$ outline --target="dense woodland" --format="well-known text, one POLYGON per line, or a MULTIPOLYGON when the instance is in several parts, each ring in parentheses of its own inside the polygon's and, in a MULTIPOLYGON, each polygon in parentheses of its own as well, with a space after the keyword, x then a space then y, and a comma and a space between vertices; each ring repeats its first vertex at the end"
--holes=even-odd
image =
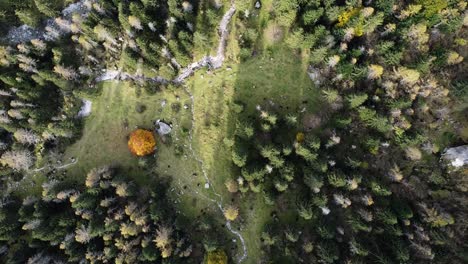
POLYGON ((438 162, 441 150, 454 142, 466 142, 466 64, 462 61, 466 51, 466 18, 463 14, 467 2, 447 1, 418 1, 404 6, 400 1, 373 1, 367 6, 358 1, 347 1, 347 5, 336 5, 334 1, 278 1, 275 14, 279 22, 294 28, 287 41, 291 48, 310 49, 310 73, 322 92, 321 112, 313 114, 286 113, 273 104, 258 105, 256 116, 242 117, 242 105, 238 105, 240 116, 237 123, 234 138, 224 141, 232 150, 232 159, 242 175, 225 183, 230 191, 263 195, 266 202, 280 208, 293 204, 300 218, 283 221, 273 218, 262 235, 263 244, 275 263, 291 262, 336 263, 463 263, 467 261, 466 236, 467 220, 466 171, 452 171, 438 162))
MULTIPOLYGON (((467 263, 468 196, 467 167, 457 168, 440 160, 447 147, 465 145, 468 140, 467 33, 468 21, 467 2, 454 0, 369 1, 295 0, 275 0, 269 17, 285 30, 285 44, 295 53, 307 58, 308 72, 319 94, 317 112, 302 111, 300 106, 286 110, 274 102, 259 100, 253 112, 241 101, 232 102, 231 108, 235 121, 233 135, 224 137, 222 146, 231 152, 233 172, 224 189, 235 202, 224 210, 224 218, 234 223, 242 220, 241 204, 259 197, 273 210, 261 234, 263 259, 251 263, 467 263)), ((80 137, 83 121, 77 117, 82 96, 100 94, 95 81, 108 69, 133 74, 130 83, 155 93, 162 84, 150 80, 156 76, 172 81, 192 60, 195 47, 209 53, 221 17, 229 6, 227 1, 140 0, 136 1, 106 0, 52 0, 9 0, 0 2, 0 194, 0 263, 202 263, 235 263, 234 253, 226 245, 230 235, 208 214, 202 219, 190 219, 180 214, 167 194, 171 180, 156 176, 150 186, 139 186, 115 166, 105 166, 91 170, 84 181, 68 181, 54 169, 39 171, 45 178, 38 193, 29 192, 20 185, 54 153, 61 152, 80 137), (8 39, 9 29, 26 24, 38 37, 19 41, 8 39)), ((259 6, 253 0, 249 9, 237 11, 235 24, 239 48, 238 61, 246 61, 262 50, 261 33, 257 31, 259 6)))

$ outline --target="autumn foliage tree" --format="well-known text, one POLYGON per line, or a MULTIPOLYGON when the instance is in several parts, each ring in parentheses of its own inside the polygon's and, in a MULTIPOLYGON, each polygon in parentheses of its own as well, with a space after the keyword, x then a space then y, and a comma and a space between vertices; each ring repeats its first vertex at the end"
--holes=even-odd
POLYGON ((130 137, 128 142, 128 146, 131 152, 137 156, 144 156, 153 153, 156 145, 156 141, 152 132, 147 130, 141 129, 137 129, 130 134, 130 137))
POLYGON ((225 218, 230 221, 235 221, 233 220, 237 219, 239 212, 237 207, 232 205, 230 205, 225 209, 223 213, 224 213, 225 218))
POLYGON ((228 259, 226 254, 224 251, 220 250, 216 250, 216 251, 209 252, 207 256, 207 259, 206 263, 209 264, 224 264, 228 263, 228 259))

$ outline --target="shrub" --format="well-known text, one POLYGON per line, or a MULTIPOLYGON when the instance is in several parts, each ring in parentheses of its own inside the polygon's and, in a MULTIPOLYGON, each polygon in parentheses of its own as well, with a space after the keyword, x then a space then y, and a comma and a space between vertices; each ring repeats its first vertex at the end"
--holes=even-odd
POLYGON ((228 263, 228 259, 226 254, 224 251, 220 250, 215 250, 217 251, 212 251, 207 254, 206 263, 207 264, 226 264, 228 263))
POLYGON ((143 113, 146 109, 147 108, 146 105, 139 103, 137 103, 136 108, 136 112, 139 113, 143 113))

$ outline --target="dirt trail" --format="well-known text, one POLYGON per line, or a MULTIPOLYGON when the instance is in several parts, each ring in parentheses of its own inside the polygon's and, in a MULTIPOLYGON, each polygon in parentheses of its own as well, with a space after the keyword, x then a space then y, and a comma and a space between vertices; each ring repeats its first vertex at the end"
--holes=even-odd
MULTIPOLYGON (((220 38, 216 56, 205 56, 200 61, 190 64, 187 68, 183 69, 181 74, 173 80, 171 82, 178 84, 182 83, 185 79, 193 74, 195 70, 207 66, 216 69, 221 67, 225 58, 225 51, 226 43, 229 32, 227 27, 236 10, 234 3, 232 2, 229 10, 224 15, 220 23, 219 30, 220 38)), ((196 152, 193 147, 193 127, 189 135, 189 149, 191 150, 192 154, 199 164, 207 184, 217 198, 217 200, 207 198, 216 204, 222 214, 224 213, 222 197, 215 189, 210 180, 203 161, 196 152)), ((226 228, 239 239, 242 245, 243 254, 238 258, 237 263, 242 263, 247 257, 247 250, 243 236, 237 231, 232 228, 230 221, 226 221, 226 228)), ((190 97, 192 108, 191 107, 192 115, 192 124, 195 124, 194 101, 194 96, 186 86, 184 86, 185 91, 190 97)))
POLYGON ((78 161, 78 159, 75 159, 75 160, 69 163, 59 166, 50 166, 50 165, 42 167, 43 168, 38 168, 31 171, 35 172, 39 172, 47 168, 52 170, 55 169, 64 169, 73 165, 77 163, 78 161))
MULTIPOLYGON (((197 70, 207 66, 213 69, 221 68, 225 58, 225 50, 228 34, 229 36, 229 31, 227 27, 236 10, 235 5, 232 3, 228 11, 224 14, 219 26, 218 31, 220 38, 219 43, 217 48, 217 52, 215 56, 205 56, 198 61, 191 63, 187 67, 180 69, 180 74, 172 80, 168 80, 162 77, 156 77, 150 78, 140 75, 132 74, 118 70, 108 70, 103 74, 97 77, 95 81, 120 80, 125 80, 129 79, 136 80, 144 80, 164 84, 171 83, 178 84, 182 84, 184 80, 193 74, 197 70)), ((170 62, 178 68, 181 67, 168 51, 163 53, 172 60, 170 62)))

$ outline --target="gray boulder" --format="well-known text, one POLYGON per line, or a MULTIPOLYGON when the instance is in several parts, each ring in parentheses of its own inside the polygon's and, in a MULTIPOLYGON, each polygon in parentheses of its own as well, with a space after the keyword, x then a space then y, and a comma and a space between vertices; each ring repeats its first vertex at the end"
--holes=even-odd
POLYGON ((450 165, 455 168, 459 168, 464 166, 468 164, 468 145, 462 145, 464 146, 455 147, 446 149, 442 155, 442 159, 448 163, 450 165))
POLYGON ((172 130, 172 127, 169 125, 159 120, 158 119, 155 123, 158 134, 162 136, 163 135, 169 134, 172 130))

